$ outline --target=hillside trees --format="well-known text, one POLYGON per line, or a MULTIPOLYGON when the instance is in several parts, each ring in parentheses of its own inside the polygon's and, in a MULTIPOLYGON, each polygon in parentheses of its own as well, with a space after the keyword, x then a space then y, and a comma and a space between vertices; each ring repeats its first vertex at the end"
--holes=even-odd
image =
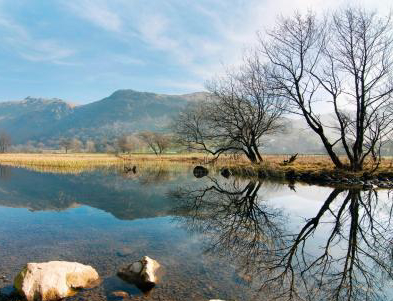
POLYGON ((133 145, 131 141, 130 140, 130 136, 124 134, 118 138, 117 141, 117 145, 121 152, 123 152, 123 153, 131 151, 133 149, 133 145))
POLYGON ((7 151, 11 145, 11 138, 6 132, 2 131, 1 133, 0 131, 0 152, 3 153, 7 152, 7 151))
POLYGON ((87 140, 85 144, 85 148, 87 152, 92 153, 96 152, 96 146, 94 141, 92 140, 87 140))
POLYGON ((68 151, 71 147, 72 143, 70 139, 64 139, 64 138, 59 141, 59 146, 62 148, 64 148, 65 153, 68 153, 68 151))
POLYGON ((243 67, 237 70, 229 71, 224 76, 213 79, 207 86, 211 97, 202 102, 192 104, 179 114, 173 126, 175 132, 179 138, 180 143, 190 149, 207 152, 217 158, 223 153, 230 152, 244 153, 253 164, 263 161, 260 151, 263 137, 283 130, 282 116, 285 111, 285 101, 267 89, 264 63, 263 65, 257 56, 247 58, 243 67))
POLYGON ((60 147, 64 148, 65 153, 68 153, 69 150, 73 150, 77 152, 81 151, 83 144, 79 139, 75 138, 62 138, 61 140, 60 138, 59 145, 60 147))
POLYGON ((264 37, 260 35, 260 47, 256 57, 268 61, 268 68, 264 71, 271 90, 287 101, 291 112, 303 116, 308 125, 319 137, 336 168, 347 168, 354 171, 362 170, 366 158, 371 157, 375 160, 379 160, 382 146, 386 143, 393 129, 393 112, 392 105, 393 83, 393 29, 390 15, 381 18, 372 12, 368 12, 360 8, 346 8, 335 13, 324 20, 320 20, 311 13, 304 15, 296 14, 291 18, 282 18, 278 20, 277 26, 264 37), (323 124, 317 108, 322 105, 330 106, 335 122, 331 124, 323 124), (339 148, 344 149, 349 166, 336 153, 339 148), (328 128, 333 128, 337 134, 338 138, 333 139, 326 134, 328 128))

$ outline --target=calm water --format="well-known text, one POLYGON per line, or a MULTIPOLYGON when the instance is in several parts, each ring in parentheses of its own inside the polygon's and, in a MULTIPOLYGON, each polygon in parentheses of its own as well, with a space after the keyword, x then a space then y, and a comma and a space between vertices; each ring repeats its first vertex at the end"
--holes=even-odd
POLYGON ((182 168, 143 170, 126 174, 119 170, 99 170, 77 174, 44 173, 14 168, 0 167, 0 277, 5 276, 7 280, 0 280, 0 290, 4 296, 12 291, 12 280, 25 263, 55 260, 77 261, 95 267, 103 279, 102 285, 94 289, 82 292, 69 300, 115 300, 110 293, 119 290, 128 292, 133 300, 271 300, 275 298, 313 300, 391 300, 391 277, 393 241, 393 228, 391 224, 392 200, 388 191, 347 191, 336 189, 246 179, 226 178, 216 174, 196 180, 191 170, 182 168), (147 295, 142 294, 136 287, 119 279, 115 274, 121 266, 139 259, 146 254, 163 265, 161 282, 147 295))

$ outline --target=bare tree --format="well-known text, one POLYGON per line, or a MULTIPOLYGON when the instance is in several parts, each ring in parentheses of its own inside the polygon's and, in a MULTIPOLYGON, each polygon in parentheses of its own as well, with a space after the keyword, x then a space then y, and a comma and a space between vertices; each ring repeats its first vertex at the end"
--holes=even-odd
POLYGON ((92 153, 96 152, 96 148, 95 144, 93 140, 87 140, 85 145, 87 152, 92 153))
POLYGON ((83 146, 83 144, 79 139, 75 138, 71 139, 71 149, 72 149, 77 152, 80 152, 83 146))
POLYGON ((3 153, 7 152, 7 151, 11 145, 11 139, 9 135, 5 132, 3 130, 0 134, 0 152, 3 153))
POLYGON ((72 147, 72 143, 71 139, 67 138, 62 138, 61 140, 60 138, 59 145, 60 147, 64 148, 66 154, 67 152, 68 154, 68 150, 72 147))
POLYGON ((130 140, 130 136, 125 134, 122 135, 122 136, 117 139, 117 144, 121 152, 125 153, 126 152, 130 151, 132 149, 132 145, 130 140))
POLYGON ((319 136, 334 165, 339 168, 347 168, 337 153, 337 148, 343 148, 349 163, 349 168, 354 171, 362 170, 366 157, 371 156, 375 159, 380 156, 380 151, 393 129, 392 124, 393 114, 392 105, 393 83, 393 32, 390 14, 385 18, 378 17, 375 13, 370 13, 358 8, 348 8, 337 12, 325 20, 319 20, 311 12, 304 16, 297 14, 291 18, 281 18, 276 28, 268 33, 268 39, 263 39, 260 35, 260 55, 269 62, 268 81, 272 90, 288 101, 291 112, 302 115, 310 128, 319 136), (334 114, 335 124, 324 124, 317 109, 322 103, 330 105, 334 114), (328 137, 327 131, 330 127, 336 130, 338 138, 328 137))
POLYGON ((234 71, 228 71, 226 75, 215 79, 208 83, 207 87, 211 94, 210 98, 198 104, 193 104, 179 115, 174 125, 174 129, 181 142, 191 149, 207 152, 217 157, 226 152, 235 152, 244 153, 251 162, 255 163, 263 161, 260 151, 263 137, 278 132, 283 128, 282 117, 284 110, 284 103, 281 98, 266 89, 265 74, 265 67, 259 60, 257 56, 247 58, 243 67, 234 71))
POLYGON ((146 131, 147 132, 143 132, 139 133, 138 137, 157 155, 159 155, 163 153, 170 147, 171 143, 171 137, 165 134, 159 133, 150 132, 146 131))

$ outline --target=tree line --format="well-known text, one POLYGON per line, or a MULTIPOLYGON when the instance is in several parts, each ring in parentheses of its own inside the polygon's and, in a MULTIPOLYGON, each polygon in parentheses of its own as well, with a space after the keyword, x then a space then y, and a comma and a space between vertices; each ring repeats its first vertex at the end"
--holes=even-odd
POLYGON ((122 153, 143 152, 149 151, 154 153, 156 156, 164 153, 171 147, 175 146, 175 140, 171 134, 148 131, 142 131, 144 132, 136 133, 124 134, 114 139, 103 138, 95 141, 90 139, 84 143, 77 138, 63 138, 59 140, 58 145, 66 154, 70 151, 79 152, 83 151, 92 153, 97 152, 122 153))

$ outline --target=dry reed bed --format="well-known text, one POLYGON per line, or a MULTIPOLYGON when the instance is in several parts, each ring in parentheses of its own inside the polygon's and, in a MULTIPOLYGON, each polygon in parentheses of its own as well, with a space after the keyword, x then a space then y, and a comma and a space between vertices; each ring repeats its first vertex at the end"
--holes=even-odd
POLYGON ((185 156, 181 156, 178 161, 171 156, 166 156, 158 157, 154 155, 140 155, 124 156, 120 157, 112 154, 33 154, 13 153, 11 154, 0 154, 0 164, 4 166, 17 167, 24 168, 40 172, 75 174, 98 169, 117 169, 121 171, 127 166, 137 166, 138 172, 142 171, 147 172, 152 172, 164 169, 170 169, 176 172, 183 171, 191 166, 191 164, 172 164, 175 162, 191 162, 192 160, 185 159, 185 156))
MULTIPOLYGON (((297 159, 294 163, 287 165, 283 165, 283 160, 288 159, 290 155, 265 155, 263 163, 256 165, 252 165, 243 155, 223 155, 217 160, 213 162, 211 157, 199 153, 177 154, 167 154, 159 156, 152 154, 139 154, 121 155, 119 156, 112 154, 33 154, 11 153, 9 154, 0 154, 0 164, 9 166, 34 168, 35 170, 48 172, 53 171, 76 172, 92 170, 98 167, 109 167, 117 166, 121 168, 126 165, 135 165, 141 168, 173 168, 176 164, 179 169, 183 165, 188 168, 192 165, 203 164, 210 164, 213 169, 220 169, 223 167, 228 167, 241 173, 242 170, 254 173, 260 170, 264 170, 270 173, 284 173, 289 170, 293 170, 296 172, 316 173, 321 172, 331 172, 335 171, 334 166, 328 156, 320 155, 299 155, 297 159)), ((391 157, 387 157, 382 159, 378 172, 391 172, 393 161, 391 157)), ((366 165, 366 170, 371 170, 372 166, 370 163, 366 165)))

